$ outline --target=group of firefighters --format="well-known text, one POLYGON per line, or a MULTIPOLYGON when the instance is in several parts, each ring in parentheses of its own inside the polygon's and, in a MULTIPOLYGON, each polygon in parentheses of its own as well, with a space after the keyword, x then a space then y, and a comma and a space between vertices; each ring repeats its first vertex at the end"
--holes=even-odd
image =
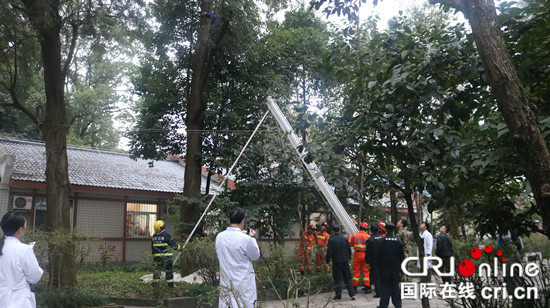
MULTIPOLYGON (((366 293, 371 293, 371 277, 374 285, 377 278, 375 272, 371 273, 371 264, 366 263, 370 258, 366 255, 369 243, 372 252, 372 240, 368 242, 368 239, 375 236, 384 237, 386 224, 381 221, 370 228, 372 234, 368 234, 369 226, 366 222, 362 222, 359 226, 360 231, 349 238, 349 244, 354 250, 354 256, 352 264, 353 274, 352 283, 355 290, 358 288, 362 273, 362 278, 364 287, 363 290, 366 293)), ((299 256, 301 265, 300 270, 301 274, 311 273, 312 269, 311 258, 312 252, 315 248, 315 266, 317 272, 328 272, 328 265, 325 260, 327 244, 330 236, 327 232, 328 228, 328 222, 322 222, 320 231, 315 232, 315 226, 309 225, 307 230, 304 232, 299 245, 299 256)), ((379 297, 378 293, 375 297, 379 297)))
POLYGON ((317 272, 328 272, 328 265, 325 260, 326 250, 330 236, 327 231, 328 229, 328 223, 324 221, 321 225, 321 230, 316 232, 314 225, 309 225, 307 230, 303 233, 299 246, 301 265, 300 272, 303 274, 312 272, 311 259, 312 250, 315 246, 315 266, 317 272))

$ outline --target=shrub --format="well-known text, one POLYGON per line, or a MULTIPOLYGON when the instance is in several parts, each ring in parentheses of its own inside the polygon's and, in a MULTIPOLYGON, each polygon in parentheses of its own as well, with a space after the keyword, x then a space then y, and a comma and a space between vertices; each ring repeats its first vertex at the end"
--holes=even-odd
POLYGON ((333 289, 333 280, 331 274, 320 274, 309 276, 302 276, 296 271, 290 271, 286 278, 266 277, 264 278, 258 277, 261 282, 259 292, 267 292, 274 291, 282 299, 287 299, 301 297, 310 294, 314 294, 321 292, 329 291, 333 289))
POLYGON ((65 289, 61 290, 52 290, 45 292, 38 293, 37 300, 38 307, 49 308, 75 308, 106 305, 107 299, 99 294, 92 291, 80 289, 65 289))
POLYGON ((521 237, 524 244, 524 251, 529 252, 541 252, 543 259, 550 259, 550 240, 548 237, 538 234, 533 234, 529 237, 521 237))
MULTIPOLYGON (((447 303, 452 307, 490 307, 494 308, 523 307, 528 308, 535 307, 539 308, 547 307, 550 303, 550 286, 546 283, 550 278, 550 269, 542 263, 539 263, 540 269, 540 273, 534 277, 530 277, 526 275, 519 277, 516 272, 515 277, 510 277, 509 270, 513 263, 517 263, 520 259, 520 254, 517 250, 516 246, 510 243, 507 243, 497 248, 503 252, 503 257, 506 257, 507 273, 506 278, 502 275, 500 266, 498 276, 493 273, 487 276, 485 272, 481 275, 476 271, 472 277, 464 277, 456 270, 453 283, 458 286, 462 283, 471 283, 473 287, 475 298, 468 298, 464 297, 456 299, 446 299, 447 303), (484 288, 488 287, 493 289, 505 287, 509 295, 514 294, 514 290, 519 287, 535 287, 538 291, 538 299, 524 299, 520 300, 502 296, 502 294, 489 298, 483 298, 481 292, 484 288)), ((472 248, 483 245, 482 241, 478 240, 468 240, 464 241, 456 240, 453 243, 456 263, 455 266, 463 260, 472 260, 478 269, 481 263, 487 263, 493 268, 495 253, 487 254, 483 253, 481 257, 476 260, 471 257, 470 252, 472 248)), ((494 240, 487 241, 494 246, 494 240)))
POLYGON ((215 242, 213 238, 206 237, 204 238, 197 238, 187 245, 181 255, 181 262, 194 271, 198 270, 199 277, 203 278, 206 283, 213 285, 219 285, 217 274, 219 270, 219 264, 216 253, 215 246, 215 242))
MULTIPOLYGON (((276 279, 288 277, 290 272, 299 268, 299 260, 295 257, 293 257, 297 255, 297 248, 293 256, 288 256, 288 248, 285 244, 279 245, 274 245, 272 242, 267 245, 269 258, 262 258, 260 262, 258 262, 257 267, 255 264, 256 269, 260 271, 263 276, 268 275, 268 276, 276 279)), ((312 262, 314 262, 314 258, 312 258, 312 262)))
POLYGON ((108 244, 102 244, 98 249, 100 253, 100 260, 103 268, 106 268, 107 264, 112 261, 115 257, 114 252, 116 247, 114 245, 108 244))

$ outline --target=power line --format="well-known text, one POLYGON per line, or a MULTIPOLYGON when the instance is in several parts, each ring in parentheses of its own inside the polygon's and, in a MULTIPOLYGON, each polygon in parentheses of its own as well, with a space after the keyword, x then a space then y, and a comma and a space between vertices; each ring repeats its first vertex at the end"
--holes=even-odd
MULTIPOLYGON (((253 132, 255 130, 221 130, 217 129, 207 130, 184 130, 184 132, 182 128, 182 133, 187 132, 209 133, 228 134, 249 134, 253 132)), ((175 131, 172 129, 141 129, 137 130, 131 130, 124 132, 119 132, 119 134, 122 134, 130 132, 168 132, 175 131)), ((275 133, 278 131, 271 129, 268 129, 264 130, 258 130, 257 133, 261 132, 262 133, 275 133)))

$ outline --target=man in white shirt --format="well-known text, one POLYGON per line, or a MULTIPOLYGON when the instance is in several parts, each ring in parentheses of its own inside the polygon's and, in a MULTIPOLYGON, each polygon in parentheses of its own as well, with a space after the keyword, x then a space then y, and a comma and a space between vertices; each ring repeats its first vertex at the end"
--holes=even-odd
MULTIPOLYGON (((430 257, 432 256, 433 244, 433 238, 432 234, 428 231, 430 227, 429 223, 428 222, 424 222, 419 225, 420 236, 423 240, 424 251, 426 257, 430 257)), ((431 261, 428 261, 428 281, 431 282, 431 273, 432 265, 431 261)), ((417 263, 418 268, 421 268, 419 250, 417 249, 418 262, 417 263)))
POLYGON ((243 232, 245 217, 245 212, 239 208, 233 208, 229 214, 230 226, 224 231, 217 235, 215 247, 220 266, 220 287, 219 308, 235 308, 239 307, 246 308, 253 308, 257 299, 256 284, 254 270, 252 262, 258 259, 260 255, 260 251, 255 238, 255 231, 250 229, 249 236, 243 232))

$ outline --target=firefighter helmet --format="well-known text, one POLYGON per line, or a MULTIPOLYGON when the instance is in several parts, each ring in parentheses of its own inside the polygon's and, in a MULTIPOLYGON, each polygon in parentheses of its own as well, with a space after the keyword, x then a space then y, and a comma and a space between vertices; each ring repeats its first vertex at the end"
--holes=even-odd
POLYGON ((165 225, 163 221, 161 220, 157 220, 154 224, 154 228, 155 232, 159 232, 165 228, 165 225))
POLYGON ((316 228, 312 225, 310 225, 309 224, 308 229, 313 230, 316 228))
POLYGON ((381 220, 378 224, 379 227, 385 228, 386 224, 382 221, 381 220))
POLYGON ((323 226, 327 228, 327 230, 329 226, 327 222, 322 222, 321 226, 323 226))
POLYGON ((364 228, 366 231, 369 227, 368 224, 366 222, 362 222, 360 225, 360 228, 364 228))

